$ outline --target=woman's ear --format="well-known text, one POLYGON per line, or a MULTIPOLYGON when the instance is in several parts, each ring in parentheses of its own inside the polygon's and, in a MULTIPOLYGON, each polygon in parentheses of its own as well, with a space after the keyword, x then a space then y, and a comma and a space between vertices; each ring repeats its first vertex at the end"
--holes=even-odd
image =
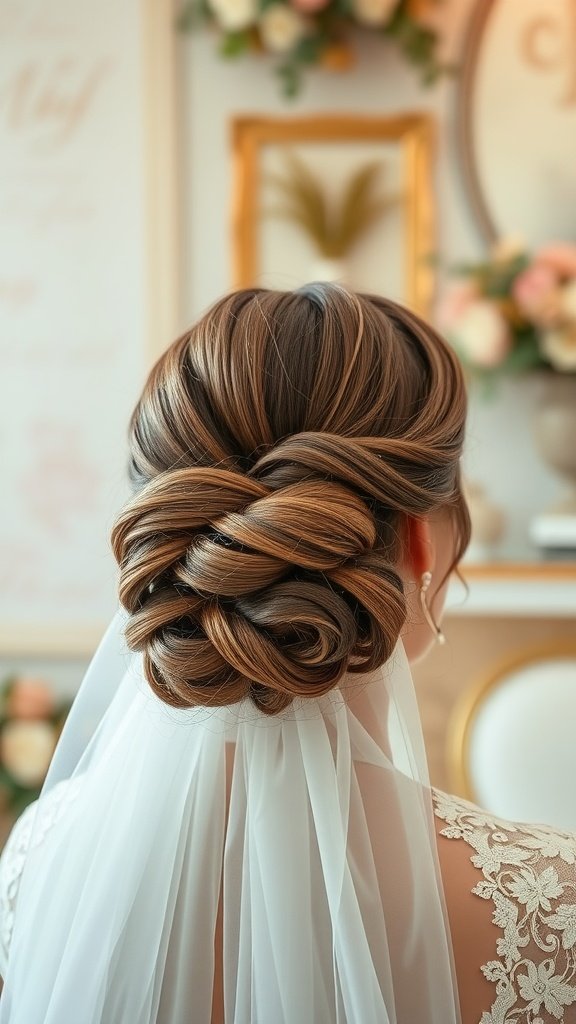
POLYGON ((430 525, 428 519, 420 519, 410 516, 404 516, 404 545, 402 562, 410 575, 419 580, 425 571, 433 571, 435 562, 435 554, 430 525))

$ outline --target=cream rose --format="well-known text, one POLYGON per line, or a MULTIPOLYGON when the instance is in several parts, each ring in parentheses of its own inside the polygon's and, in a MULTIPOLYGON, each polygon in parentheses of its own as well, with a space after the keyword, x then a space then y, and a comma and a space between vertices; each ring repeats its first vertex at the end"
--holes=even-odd
POLYGON ((576 323, 544 332, 542 337, 541 350, 554 368, 561 372, 568 372, 576 370, 576 323))
POLYGON ((297 11, 283 3, 275 3, 268 7, 261 16, 259 26, 263 43, 266 49, 276 53, 286 53, 293 49, 306 32, 307 22, 297 11))
POLYGON ((42 721, 20 721, 6 722, 0 733, 0 756, 6 769, 21 786, 34 787, 41 785, 45 777, 56 744, 56 735, 54 727, 49 723, 42 721))
POLYGON ((576 279, 575 277, 560 290, 560 311, 561 315, 571 321, 576 321, 576 279))
POLYGON ((222 28, 230 32, 240 31, 255 23, 258 11, 257 0, 208 0, 211 9, 222 28))
POLYGON ((363 24, 376 26, 385 24, 390 18, 398 4, 398 0, 353 0, 352 8, 355 18, 363 24))
POLYGON ((495 367, 503 361, 510 349, 512 341, 508 325, 498 308, 490 301, 479 299, 468 305, 459 320, 453 326, 452 333, 455 341, 472 364, 480 367, 491 368, 495 367))
POLYGON ((525 253, 527 248, 526 241, 522 235, 518 234, 512 234, 499 239, 492 248, 491 254, 493 261, 507 263, 521 256, 525 253))

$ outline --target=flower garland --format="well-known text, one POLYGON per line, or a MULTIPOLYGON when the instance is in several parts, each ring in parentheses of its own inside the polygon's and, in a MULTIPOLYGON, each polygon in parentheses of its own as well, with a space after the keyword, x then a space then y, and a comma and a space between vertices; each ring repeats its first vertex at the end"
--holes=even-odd
POLYGON ((453 271, 462 279, 447 291, 439 311, 440 324, 466 365, 477 375, 492 378, 501 373, 511 373, 544 368, 560 373, 576 373, 576 245, 558 242, 544 246, 532 254, 522 245, 508 240, 498 243, 487 261, 461 265, 453 271))
POLYGON ((44 680, 12 675, 5 679, 0 688, 0 795, 4 810, 8 810, 11 815, 17 816, 34 800, 38 798, 59 736, 71 706, 70 701, 57 701, 50 687, 44 680))
POLYGON ((316 65, 331 71, 346 71, 354 64, 354 52, 350 42, 352 29, 363 29, 394 41, 409 61, 420 67, 424 83, 431 84, 445 70, 436 57, 438 34, 427 20, 428 10, 437 4, 438 0, 186 0, 178 18, 177 27, 183 32, 204 24, 214 26, 219 34, 219 54, 225 58, 235 58, 247 52, 267 53, 277 58, 276 71, 281 80, 284 97, 290 98, 298 94, 305 69, 316 65))

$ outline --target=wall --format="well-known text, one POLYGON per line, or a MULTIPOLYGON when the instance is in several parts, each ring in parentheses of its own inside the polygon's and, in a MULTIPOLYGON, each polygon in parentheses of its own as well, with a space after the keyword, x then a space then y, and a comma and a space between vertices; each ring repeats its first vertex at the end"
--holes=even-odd
MULTIPOLYGON (((456 107, 458 79, 447 79, 430 91, 420 89, 415 72, 373 39, 361 47, 361 63, 348 75, 311 74, 299 99, 289 104, 281 99, 268 61, 263 58, 226 63, 214 54, 214 36, 201 33, 181 39, 178 48, 178 81, 183 220, 182 297, 182 325, 191 322, 211 301, 230 287, 230 211, 231 177, 229 138, 229 119, 240 112, 286 116, 292 114, 350 112, 381 114, 413 110, 428 110, 438 122, 435 167, 438 249, 443 264, 482 256, 487 250, 468 201, 456 140, 456 107)), ((559 485, 538 459, 533 448, 531 420, 541 384, 536 376, 506 382, 490 403, 471 390, 467 445, 464 463, 469 476, 485 484, 491 497, 507 509, 508 525, 504 551, 511 557, 534 558, 528 540, 529 517, 552 502, 559 485)), ((449 641, 413 670, 429 756, 432 782, 450 789, 444 749, 446 721, 461 692, 496 666, 504 657, 542 639, 568 638, 574 630, 572 621, 449 617, 444 626, 449 641)), ((473 0, 445 0, 442 11, 446 58, 458 62, 473 0)))
MULTIPOLYGON (((307 113, 357 112, 379 114, 422 109, 432 112, 438 124, 435 184, 438 207, 438 249, 443 263, 479 256, 486 251, 465 191, 457 149, 455 126, 457 79, 446 78, 431 91, 420 88, 416 72, 397 57, 395 50, 369 38, 361 44, 359 65, 348 75, 312 71, 299 98, 288 103, 282 99, 268 59, 242 58, 235 62, 225 62, 214 53, 214 35, 203 32, 182 36, 178 45, 179 146, 182 175, 182 326, 192 321, 209 303, 230 287, 230 211, 231 177, 229 138, 229 119, 238 113, 258 113, 279 116, 307 113)), ((522 557, 526 554, 528 521, 533 513, 551 503, 558 484, 534 454, 531 436, 531 416, 538 393, 538 380, 510 381, 490 404, 472 393, 465 466, 470 476, 486 484, 492 497, 508 509, 507 549, 522 557)), ((473 4, 470 0, 446 0, 441 6, 446 58, 457 62, 462 54, 463 35, 473 4)))
MULTIPOLYGON (((180 38, 178 45, 178 132, 181 191, 181 306, 178 320, 182 327, 194 319, 212 300, 230 287, 229 224, 231 182, 228 131, 230 117, 240 112, 269 114, 355 112, 380 114, 412 110, 429 110, 438 123, 435 185, 438 204, 438 250, 444 262, 481 255, 485 249, 465 192, 455 141, 456 80, 445 80, 431 92, 420 89, 416 73, 399 59, 392 48, 386 49, 372 39, 361 46, 361 62, 352 74, 335 76, 315 71, 309 75, 301 98, 288 105, 281 99, 267 59, 227 63, 214 56, 214 38, 206 32, 180 38)), ((509 512, 508 548, 523 552, 529 515, 551 500, 557 485, 533 453, 529 425, 539 385, 534 380, 510 382, 489 406, 472 393, 466 464, 469 474, 485 482, 493 495, 509 512)), ((527 636, 534 636, 534 623, 460 620, 448 630, 451 646, 435 653, 415 674, 425 720, 431 728, 445 716, 458 688, 485 668, 488 655, 497 658, 507 645, 521 646, 527 636)), ((0 659, 0 671, 14 669, 49 676, 61 692, 73 692, 82 673, 85 660, 0 659)), ((447 57, 458 60, 472 0, 445 0, 443 11, 447 57)), ((440 750, 431 749, 433 779, 442 785, 447 785, 440 750)), ((561 622, 560 630, 573 627, 561 622)), ((548 631, 542 623, 535 629, 548 631)))

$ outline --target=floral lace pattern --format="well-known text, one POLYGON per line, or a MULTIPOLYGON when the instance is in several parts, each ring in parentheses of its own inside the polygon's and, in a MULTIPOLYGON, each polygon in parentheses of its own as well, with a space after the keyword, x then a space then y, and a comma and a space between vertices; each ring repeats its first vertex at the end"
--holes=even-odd
POLYGON ((489 1011, 483 1013, 478 1024, 575 1024, 576 1008, 566 1017, 566 1008, 576 1003, 576 834, 561 832, 544 825, 515 824, 493 817, 466 800, 432 790, 435 814, 447 824, 440 833, 448 839, 463 839, 474 851, 470 859, 483 875, 471 892, 493 904, 492 923, 503 932, 496 942, 497 958, 481 966, 482 974, 496 986, 496 997, 489 1011))

